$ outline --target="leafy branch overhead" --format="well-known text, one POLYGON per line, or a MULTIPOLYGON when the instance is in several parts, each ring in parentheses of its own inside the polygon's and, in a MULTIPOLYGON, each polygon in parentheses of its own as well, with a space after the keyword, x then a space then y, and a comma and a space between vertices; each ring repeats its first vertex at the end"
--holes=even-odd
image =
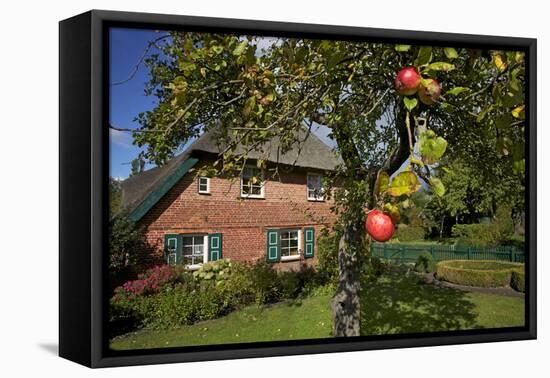
POLYGON ((206 130, 215 131, 221 152, 209 171, 209 175, 230 174, 238 175, 249 162, 249 153, 260 157, 256 163, 267 173, 265 178, 277 178, 277 161, 273 161, 272 140, 277 140, 275 156, 281 156, 290 150, 300 151, 299 129, 306 128, 309 134, 318 124, 326 126, 342 162, 335 172, 327 173, 324 181, 327 197, 331 196, 342 232, 340 268, 344 282, 334 299, 335 335, 353 335, 357 333, 358 304, 347 297, 357 294, 359 271, 365 249, 365 207, 397 222, 400 217, 399 211, 412 194, 427 186, 437 199, 452 196, 441 176, 452 177, 452 166, 471 169, 491 187, 503 181, 523 184, 525 165, 524 143, 525 113, 525 65, 523 51, 489 51, 466 48, 383 44, 375 42, 300 39, 189 32, 171 32, 156 44, 158 51, 144 59, 151 76, 145 93, 155 95, 158 101, 153 109, 138 115, 139 128, 133 132, 134 143, 145 149, 144 158, 159 165, 166 163, 182 146, 206 130))

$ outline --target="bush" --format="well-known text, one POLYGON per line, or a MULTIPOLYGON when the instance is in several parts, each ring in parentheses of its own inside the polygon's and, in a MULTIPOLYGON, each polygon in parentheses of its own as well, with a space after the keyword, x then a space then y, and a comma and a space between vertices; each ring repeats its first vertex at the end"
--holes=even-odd
POLYGON ((246 263, 236 263, 225 260, 221 260, 203 265, 200 269, 192 273, 181 266, 161 266, 151 269, 139 276, 138 280, 129 281, 117 289, 110 303, 110 325, 113 330, 125 332, 133 328, 144 326, 155 329, 177 327, 199 321, 218 317, 236 308, 253 303, 260 305, 275 302, 281 299, 293 299, 303 295, 314 293, 316 289, 327 283, 326 277, 311 267, 304 266, 298 271, 294 271, 277 273, 269 263, 259 262, 254 264, 246 263))
POLYGON ((525 274, 523 271, 519 270, 513 270, 511 274, 510 286, 515 290, 521 292, 525 292, 525 274))
POLYGON ((501 287, 510 285, 512 272, 516 270, 523 271, 523 264, 497 261, 456 260, 440 261, 436 267, 437 278, 443 280, 461 285, 483 287, 501 287))
POLYGON ((506 207, 498 207, 495 218, 492 223, 487 224, 483 223, 475 224, 457 224, 452 227, 452 233, 453 237, 458 238, 457 245, 462 246, 496 246, 506 242, 513 235, 514 229, 513 222, 510 209, 506 207))
POLYGON ((422 226, 414 225, 399 224, 396 230, 394 237, 398 239, 401 242, 409 242, 414 241, 423 240, 425 235, 425 231, 422 226))
POLYGON ((123 281, 135 274, 135 268, 139 261, 141 254, 147 249, 147 245, 144 241, 140 232, 136 225, 127 218, 125 214, 120 214, 111 220, 109 226, 109 272, 111 277, 111 281, 117 284, 122 280, 123 281))
POLYGON ((426 252, 422 252, 418 257, 414 267, 415 272, 426 273, 431 273, 435 272, 436 268, 436 265, 432 255, 430 253, 426 252))

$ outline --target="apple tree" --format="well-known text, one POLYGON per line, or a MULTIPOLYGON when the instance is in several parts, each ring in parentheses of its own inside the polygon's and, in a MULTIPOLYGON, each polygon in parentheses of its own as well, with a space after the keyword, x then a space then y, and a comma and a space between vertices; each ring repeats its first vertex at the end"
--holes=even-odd
MULTIPOLYGON (((510 157, 517 172, 524 170, 523 156, 515 148, 524 119, 522 57, 517 54, 440 47, 397 45, 361 42, 223 35, 193 32, 171 32, 145 60, 151 74, 145 92, 157 97, 158 103, 153 110, 138 114, 139 128, 133 132, 134 143, 145 148, 143 157, 156 164, 162 165, 185 143, 205 130, 214 130, 227 146, 211 169, 210 174, 238 174, 246 164, 247 153, 253 150, 263 152, 267 141, 278 137, 281 155, 297 145, 296 130, 302 127, 312 128, 316 123, 327 126, 343 162, 326 181, 327 193, 333 193, 336 213, 342 234, 338 247, 339 285, 332 301, 335 336, 355 336, 360 334, 360 312, 361 268, 368 260, 372 238, 365 233, 365 221, 369 211, 375 210, 397 221, 402 203, 424 183, 437 195, 444 195, 445 189, 437 174, 441 160, 447 153, 466 159, 470 158, 465 151, 475 150, 477 141, 489 141, 506 157, 510 157), (245 146, 245 153, 236 154, 237 145, 245 146)), ((268 179, 277 179, 278 168, 259 158, 256 165, 268 171, 268 179)))

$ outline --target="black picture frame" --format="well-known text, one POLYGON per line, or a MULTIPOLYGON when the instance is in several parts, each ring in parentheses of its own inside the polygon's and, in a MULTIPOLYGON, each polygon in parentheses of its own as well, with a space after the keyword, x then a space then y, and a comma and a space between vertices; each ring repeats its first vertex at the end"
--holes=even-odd
POLYGON ((537 334, 536 301, 536 53, 537 39, 335 26, 213 18, 93 10, 60 22, 59 89, 60 157, 59 292, 59 356, 90 367, 102 367, 305 354, 488 342, 535 339, 537 334), (526 143, 526 297, 526 327, 420 334, 328 339, 144 350, 113 353, 107 348, 105 330, 107 302, 102 290, 106 285, 107 242, 108 144, 108 29, 115 26, 123 27, 173 30, 177 29, 319 38, 391 42, 520 50, 525 52, 527 72, 526 105, 527 112, 526 143))

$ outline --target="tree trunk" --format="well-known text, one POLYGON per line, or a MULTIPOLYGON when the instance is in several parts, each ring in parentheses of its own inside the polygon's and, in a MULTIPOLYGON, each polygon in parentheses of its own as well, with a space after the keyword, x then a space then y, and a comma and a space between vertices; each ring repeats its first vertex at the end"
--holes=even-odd
POLYGON ((338 287, 331 304, 333 317, 334 336, 339 337, 360 335, 360 324, 361 316, 359 295, 361 288, 360 278, 361 268, 361 253, 360 248, 364 246, 363 239, 362 225, 358 225, 348 224, 345 228, 338 247, 339 279, 338 287))

